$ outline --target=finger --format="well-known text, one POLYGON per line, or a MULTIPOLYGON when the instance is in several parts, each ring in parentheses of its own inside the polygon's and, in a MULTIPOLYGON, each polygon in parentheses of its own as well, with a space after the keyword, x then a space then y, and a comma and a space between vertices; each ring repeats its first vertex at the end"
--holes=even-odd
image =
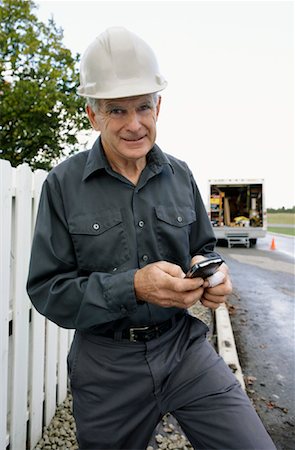
POLYGON ((200 301, 203 305, 204 306, 209 308, 215 310, 220 307, 220 306, 223 302, 220 303, 212 302, 208 300, 203 297, 202 297, 200 301))
MULTIPOLYGON (((210 304, 218 304, 225 303, 227 300, 228 296, 224 294, 220 295, 213 295, 209 293, 208 292, 207 288, 204 292, 202 299, 203 300, 207 302, 210 302, 210 304)), ((216 288, 212 288, 212 290, 214 289, 216 288)))
POLYGON ((207 278, 208 284, 209 282, 208 287, 212 288, 222 283, 224 280, 226 276, 222 271, 218 271, 211 276, 207 278))
POLYGON ((204 290, 202 287, 200 288, 192 291, 181 293, 172 292, 166 291, 165 294, 165 306, 174 307, 184 308, 187 309, 194 305, 203 296, 204 290))
POLYGON ((207 259, 202 255, 196 255, 192 258, 191 262, 191 265, 193 265, 202 261, 205 259, 207 259))
POLYGON ((226 263, 223 262, 218 269, 218 271, 220 271, 227 275, 229 271, 229 269, 226 263))
POLYGON ((214 296, 226 296, 231 294, 232 292, 232 285, 229 279, 227 281, 217 285, 218 286, 210 287, 206 288, 206 294, 214 296))
POLYGON ((177 294, 192 292, 194 292, 198 289, 204 285, 204 281, 202 278, 198 277, 189 279, 190 278, 174 278, 170 276, 167 273, 167 278, 165 278, 166 287, 172 291, 177 294))
POLYGON ((185 275, 180 266, 166 261, 161 261, 154 264, 161 270, 167 274, 168 274, 173 277, 179 278, 183 278, 186 276, 185 275))

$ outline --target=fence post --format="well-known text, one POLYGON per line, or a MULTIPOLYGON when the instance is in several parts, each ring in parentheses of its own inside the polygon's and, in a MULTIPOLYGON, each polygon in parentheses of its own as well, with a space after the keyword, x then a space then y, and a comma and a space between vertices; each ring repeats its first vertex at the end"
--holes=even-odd
POLYGON ((8 398, 7 392, 8 386, 8 361, 9 339, 9 311, 10 289, 10 264, 11 242, 11 215, 12 205, 11 201, 12 195, 12 169, 10 163, 4 160, 0 160, 0 198, 1 212, 0 235, 0 284, 1 288, 0 311, 0 349, 1 353, 0 368, 0 432, 0 448, 5 450, 7 443, 7 428, 8 398))

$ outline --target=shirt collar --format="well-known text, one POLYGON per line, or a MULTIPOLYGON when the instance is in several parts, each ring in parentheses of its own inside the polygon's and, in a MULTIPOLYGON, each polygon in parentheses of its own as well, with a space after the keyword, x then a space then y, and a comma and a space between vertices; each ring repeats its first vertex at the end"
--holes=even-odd
POLYGON ((148 155, 147 161, 148 165, 151 165, 151 167, 155 165, 159 167, 160 168, 164 165, 169 165, 171 169, 172 172, 174 173, 173 165, 172 164, 167 154, 166 154, 155 144, 151 150, 148 155))
POLYGON ((92 173, 101 169, 105 169, 108 165, 108 163, 104 154, 102 146, 100 136, 95 142, 92 148, 89 152, 84 171, 82 181, 86 180, 92 173))
MULTIPOLYGON (((82 180, 84 181, 93 173, 99 170, 104 169, 109 166, 109 165, 104 153, 100 137, 98 137, 88 155, 87 160, 83 174, 82 180)), ((169 165, 174 174, 173 166, 168 157, 159 147, 155 144, 149 153, 147 159, 147 163, 152 169, 155 165, 160 168, 164 165, 169 165)))

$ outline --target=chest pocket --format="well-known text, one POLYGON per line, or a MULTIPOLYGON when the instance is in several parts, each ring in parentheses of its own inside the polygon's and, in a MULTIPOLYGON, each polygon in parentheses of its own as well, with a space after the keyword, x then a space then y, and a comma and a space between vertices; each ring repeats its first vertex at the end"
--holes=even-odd
POLYGON ((181 206, 183 207, 168 207, 159 205, 155 209, 157 224, 157 236, 159 248, 162 258, 165 260, 179 264, 185 269, 189 266, 191 257, 190 254, 190 235, 191 225, 196 219, 196 215, 195 210, 189 207, 181 206))
POLYGON ((127 237, 123 222, 122 216, 120 210, 109 210, 100 212, 83 214, 72 217, 69 223, 69 230, 71 234, 75 249, 79 268, 93 271, 110 272, 117 268, 129 259, 130 255, 128 247, 127 237))

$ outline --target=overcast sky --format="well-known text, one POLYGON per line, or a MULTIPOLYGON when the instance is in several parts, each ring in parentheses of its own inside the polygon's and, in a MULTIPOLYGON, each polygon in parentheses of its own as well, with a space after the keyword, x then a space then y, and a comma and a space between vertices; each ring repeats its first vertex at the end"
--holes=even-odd
MULTIPOLYGON (((56 22, 64 31, 64 44, 74 53, 82 53, 93 39, 109 26, 124 26, 136 33, 149 43, 156 53, 161 71, 168 81, 168 86, 162 94, 162 106, 159 118, 157 143, 164 151, 186 161, 192 169, 206 204, 209 178, 262 178, 266 182, 266 207, 292 207, 294 203, 294 1, 113 1, 40 1, 34 2, 39 6, 36 14, 45 23, 52 14, 56 22)), ((93 141, 93 135, 89 140, 89 146, 93 141)))

